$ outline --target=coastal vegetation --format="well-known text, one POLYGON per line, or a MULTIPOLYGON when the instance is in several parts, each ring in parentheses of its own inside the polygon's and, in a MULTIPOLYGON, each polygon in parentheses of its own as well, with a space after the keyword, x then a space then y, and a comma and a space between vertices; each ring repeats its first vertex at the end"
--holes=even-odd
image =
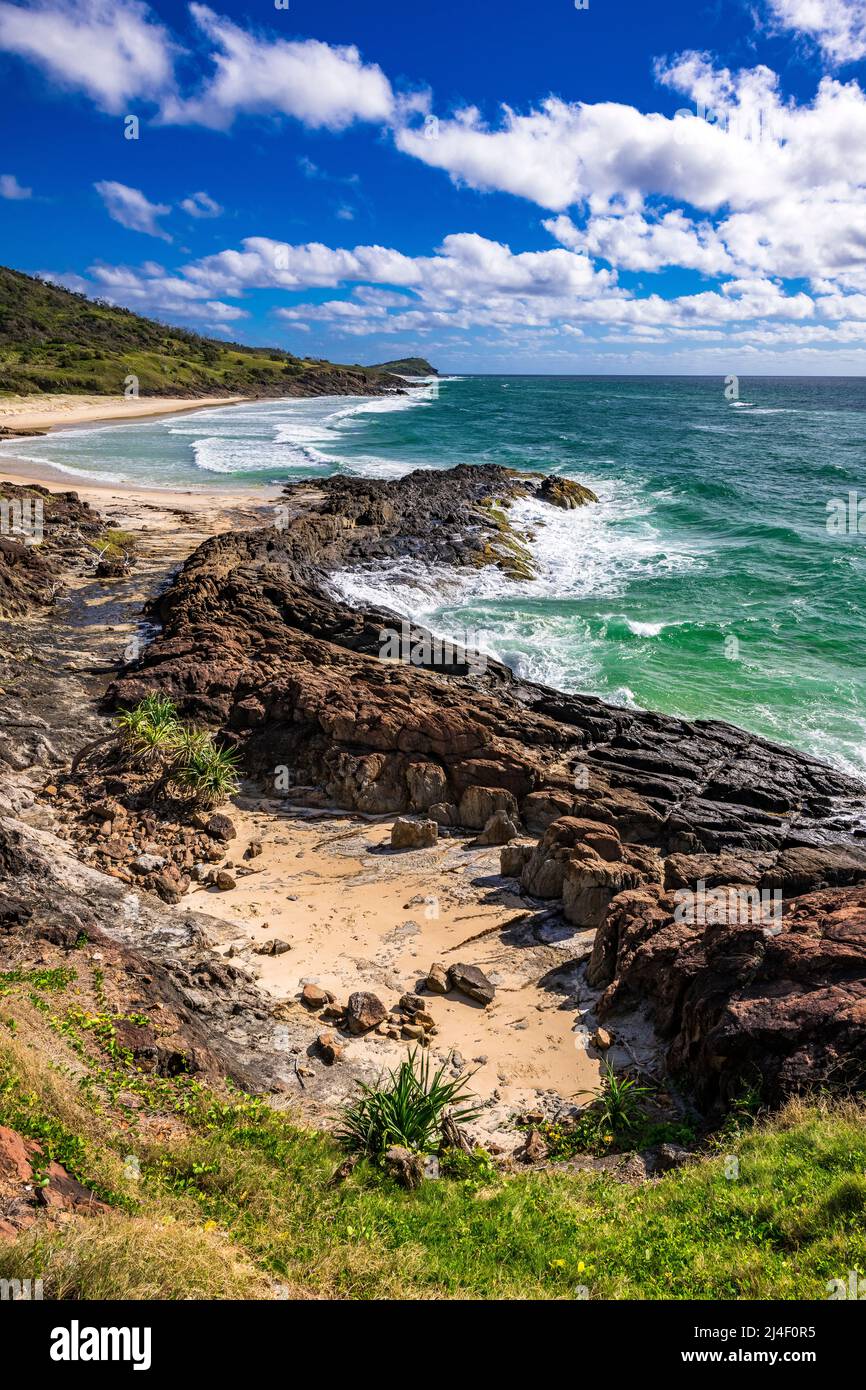
POLYGON ((866 1128, 860 1104, 793 1101, 772 1119, 760 1115, 733 1119, 695 1162, 647 1183, 631 1185, 601 1171, 575 1172, 564 1167, 502 1173, 483 1154, 465 1155, 412 1193, 365 1159, 340 1184, 333 1181, 342 1151, 333 1135, 308 1130, 291 1111, 227 1088, 207 1086, 189 1074, 164 1077, 142 1069, 121 1042, 124 1020, 93 996, 85 978, 95 973, 82 948, 78 967, 62 972, 20 972, 0 976, 0 1123, 35 1141, 107 1205, 97 1216, 59 1226, 38 1225, 0 1246, 0 1278, 43 1278, 46 1298, 499 1298, 824 1299, 829 1282, 866 1265, 866 1128))
POLYGON ((423 357, 407 357, 382 363, 375 364, 373 370, 385 371, 408 376, 437 376, 439 372, 423 357))
POLYGON ((180 720, 174 703, 162 695, 152 693, 132 708, 120 711, 115 720, 122 747, 139 764, 153 767, 158 774, 158 790, 172 789, 189 796, 200 806, 216 806, 238 790, 237 754, 231 749, 217 744, 209 732, 196 729, 180 720))
POLYGON ((412 1050, 403 1062, 376 1086, 360 1085, 361 1097, 344 1107, 337 1136, 348 1152, 379 1160, 393 1144, 422 1154, 442 1145, 446 1120, 457 1127, 478 1117, 481 1109, 471 1101, 469 1090, 470 1077, 462 1073, 446 1078, 447 1062, 431 1072, 430 1057, 412 1050))
POLYGON ((0 267, 0 394, 62 393, 122 395, 134 377, 136 393, 144 396, 201 397, 217 395, 236 396, 280 396, 382 392, 400 384, 381 369, 337 365, 323 360, 299 357, 281 349, 253 347, 206 337, 187 329, 174 327, 5 267, 0 267))

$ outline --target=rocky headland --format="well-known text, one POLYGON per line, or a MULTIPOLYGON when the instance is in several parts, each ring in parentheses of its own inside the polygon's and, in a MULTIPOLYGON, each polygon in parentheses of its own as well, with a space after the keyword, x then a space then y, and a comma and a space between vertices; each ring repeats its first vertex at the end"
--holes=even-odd
MULTIPOLYGON (((189 913, 190 893, 213 893, 257 871, 258 838, 226 869, 232 806, 215 817, 154 800, 146 779, 120 768, 108 734, 110 713, 157 691, 238 752, 260 821, 345 815, 378 831, 348 842, 347 852, 367 861, 365 882, 385 887, 398 862, 415 865, 420 903, 442 894, 470 848, 486 866, 475 900, 498 894, 499 912, 478 932, 497 948, 497 969, 547 983, 562 1017, 590 1055, 634 1064, 637 1018, 654 1030, 659 1079, 711 1120, 750 1088, 772 1106, 795 1094, 862 1091, 866 1066, 866 844, 862 785, 817 760, 716 721, 689 722, 532 685, 481 653, 425 647, 423 629, 411 629, 422 656, 395 660, 388 636, 402 627, 399 614, 352 608, 334 595, 332 573, 407 559, 459 567, 493 565, 522 577, 532 573, 532 551, 509 519, 510 504, 527 496, 553 507, 593 506, 593 495, 575 484, 493 467, 458 469, 415 473, 393 482, 340 478, 291 486, 247 527, 233 525, 199 544, 146 602, 147 638, 132 655, 94 668, 75 719, 69 713, 62 662, 34 681, 19 667, 12 693, 28 707, 30 756, 17 744, 5 761, 20 783, 0 827, 13 875, 5 890, 5 941, 44 936, 53 905, 122 949, 148 957, 164 1003, 180 1008, 164 1038, 146 1039, 153 1065, 181 1051, 265 1086, 304 1091, 304 1067, 326 1068, 326 1100, 376 1063, 364 1040, 448 1047, 439 1012, 456 993, 482 1013, 493 1003, 499 977, 468 951, 443 961, 444 934, 410 979, 376 966, 393 995, 359 977, 343 996, 308 984, 286 1013, 235 955, 226 918, 189 913), (36 915, 25 889, 30 875, 46 883, 45 902, 36 915), (35 791, 30 801, 19 792, 23 776, 35 791)), ((22 560, 14 569, 17 612, 40 601, 22 560)))

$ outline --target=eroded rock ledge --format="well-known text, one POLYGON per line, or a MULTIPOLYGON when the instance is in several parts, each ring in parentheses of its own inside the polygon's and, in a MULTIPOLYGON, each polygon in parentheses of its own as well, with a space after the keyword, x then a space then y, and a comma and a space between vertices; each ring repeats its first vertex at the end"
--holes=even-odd
POLYGON ((70 570, 85 561, 95 568, 98 556, 94 545, 104 529, 100 516, 74 492, 54 493, 38 485, 21 485, 2 480, 0 489, 0 618, 17 617, 52 604, 70 570))
POLYGON ((688 721, 616 707, 518 680, 499 663, 456 663, 445 669, 421 669, 380 658, 383 632, 401 621, 388 611, 354 610, 330 595, 327 576, 336 569, 408 558, 458 565, 491 563, 522 572, 526 555, 507 521, 512 500, 528 496, 564 505, 541 478, 501 469, 460 467, 446 472, 417 472, 393 483, 341 478, 290 487, 275 528, 220 536, 200 546, 152 609, 163 629, 139 662, 109 688, 109 704, 131 704, 156 687, 169 693, 185 715, 217 725, 242 749, 246 768, 271 788, 287 768, 301 798, 309 793, 364 812, 422 812, 447 827, 481 830, 501 812, 523 837, 503 850, 504 867, 533 897, 561 900, 568 920, 599 931, 591 972, 607 1014, 636 1001, 649 1009, 670 1045, 669 1064, 711 1108, 757 1080, 770 1100, 817 1085, 838 1089, 862 1087, 866 1054, 866 914, 849 888, 866 881, 862 785, 818 761, 716 721, 688 721), (780 928, 752 921, 722 928, 676 922, 676 892, 701 882, 781 889, 786 909, 780 928))

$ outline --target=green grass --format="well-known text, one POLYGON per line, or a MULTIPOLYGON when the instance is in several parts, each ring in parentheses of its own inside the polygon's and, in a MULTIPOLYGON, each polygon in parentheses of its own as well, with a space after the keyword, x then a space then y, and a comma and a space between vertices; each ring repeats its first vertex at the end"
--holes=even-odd
POLYGON ((184 1297, 183 1287, 202 1287, 211 1297, 260 1297, 273 1280, 312 1296, 359 1298, 576 1298, 585 1286, 590 1298, 809 1299, 826 1297, 826 1281, 866 1269, 866 1131, 862 1107, 793 1104, 782 1116, 725 1134, 717 1154, 643 1186, 629 1187, 606 1175, 552 1171, 501 1176, 483 1153, 455 1157, 447 1176, 407 1193, 366 1160, 340 1185, 329 1183, 342 1155, 334 1137, 304 1129, 290 1114, 238 1093, 219 1096, 187 1076, 164 1079, 140 1072, 120 1050, 111 1048, 112 1021, 52 994, 51 1035, 69 1049, 79 1070, 35 1053, 34 1030, 47 1016, 34 1013, 21 984, 22 1037, 0 1036, 0 1121, 47 1140, 80 1177, 119 1202, 112 1215, 69 1232, 45 1232, 0 1249, 0 1277, 40 1277, 74 1296, 184 1297), (141 1164, 140 1181, 124 1178, 124 1156, 133 1152, 141 1164), (162 1137, 147 1116, 170 1116, 175 1137, 162 1137), (167 1228, 175 1254, 161 1271, 167 1228), (140 1098, 139 1110, 123 1105, 129 1091, 140 1098), (204 1254, 212 1251, 211 1276, 204 1254))
POLYGON ((133 533, 115 528, 109 528, 104 530, 98 540, 93 543, 102 558, 113 560, 132 556, 137 548, 137 539, 133 533))

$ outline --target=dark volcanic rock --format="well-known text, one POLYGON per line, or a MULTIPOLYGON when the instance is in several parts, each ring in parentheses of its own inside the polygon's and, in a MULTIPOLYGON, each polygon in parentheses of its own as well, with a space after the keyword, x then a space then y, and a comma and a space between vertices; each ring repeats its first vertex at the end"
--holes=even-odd
POLYGON ((764 1100, 775 1105, 791 1095, 824 1088, 833 1091, 863 1089, 866 1082, 866 887, 810 893, 785 904, 781 923, 767 928, 753 921, 712 923, 677 921, 675 899, 659 890, 627 893, 615 901, 596 939, 589 971, 592 983, 607 986, 598 1010, 602 1018, 638 1003, 647 1003, 659 1035, 669 1040, 668 1070, 687 1082, 704 1108, 723 1107, 747 1087, 759 1083, 764 1100))
MULTIPOLYGON (((690 721, 615 706, 518 680, 505 666, 469 654, 437 663, 433 650, 418 663, 399 641, 401 618, 384 610, 353 610, 332 595, 330 573, 395 561, 525 569, 529 556, 506 520, 512 499, 550 494, 539 477, 492 467, 461 467, 445 472, 416 472, 394 482, 339 478, 289 487, 275 528, 216 536, 197 550, 151 609, 162 628, 138 662, 109 688, 109 705, 131 704, 155 688, 173 697, 184 716, 209 722, 241 750, 245 771, 272 787, 276 768, 289 768, 295 786, 316 787, 336 805, 371 813, 422 812, 443 825, 480 831, 498 812, 544 836, 521 869, 523 893, 562 900, 574 925, 600 929, 589 974, 604 987, 607 1012, 623 1002, 652 1004, 675 1066, 709 1104, 730 1096, 753 1065, 772 1096, 787 1094, 817 1075, 827 1086, 849 1084, 842 1058, 858 1056, 858 1026, 833 972, 847 972, 844 991, 858 991, 864 972, 856 951, 827 948, 820 920, 790 928, 791 903, 814 890, 834 889, 842 906, 850 886, 866 881, 862 784, 812 758, 717 721, 690 721), (781 891, 786 901, 785 930, 775 939, 757 925, 695 928, 673 920, 674 902, 663 895, 701 882, 781 891), (779 1026, 759 1026, 744 1002, 749 988, 762 1019, 771 1000, 779 1026)), ((507 859, 514 871, 523 852, 507 859)))
POLYGON ((237 831, 231 819, 223 813, 215 813, 208 818, 203 827, 206 833, 212 838, 222 842, 227 842, 236 837, 237 831))
POLYGON ((859 784, 813 759, 713 721, 693 722, 610 706, 592 697, 563 694, 520 681, 495 661, 470 663, 465 674, 382 657, 384 636, 401 621, 387 612, 353 610, 328 593, 327 571, 414 555, 457 564, 482 564, 503 535, 494 505, 538 489, 540 481, 495 468, 458 468, 447 472, 418 472, 392 483, 341 477, 289 489, 281 528, 220 535, 200 546, 152 609, 164 628, 147 648, 136 668, 110 686, 109 703, 131 703, 158 687, 178 701, 182 714, 219 725, 243 750, 247 769, 272 783, 275 767, 289 766, 298 785, 321 785, 336 804, 376 814, 457 805, 457 824, 480 831, 498 809, 514 820, 525 810, 536 827, 566 811, 608 827, 625 842, 655 846, 667 853, 767 852, 843 840, 859 784))
POLYGON ((386 1019, 388 1012, 385 1006, 378 997, 369 992, 359 991, 350 995, 346 1011, 346 1026, 351 1033, 360 1034, 371 1031, 386 1019))
POLYGON ((448 968, 448 981, 450 988, 455 989, 476 1001, 486 1006, 492 1002, 495 995, 495 987, 492 983, 477 966, 457 963, 448 968))
POLYGON ((97 554, 91 543, 101 534, 103 524, 98 514, 74 492, 54 493, 38 485, 20 485, 0 480, 0 617, 14 617, 53 603, 68 571, 83 560, 96 566, 97 554))

